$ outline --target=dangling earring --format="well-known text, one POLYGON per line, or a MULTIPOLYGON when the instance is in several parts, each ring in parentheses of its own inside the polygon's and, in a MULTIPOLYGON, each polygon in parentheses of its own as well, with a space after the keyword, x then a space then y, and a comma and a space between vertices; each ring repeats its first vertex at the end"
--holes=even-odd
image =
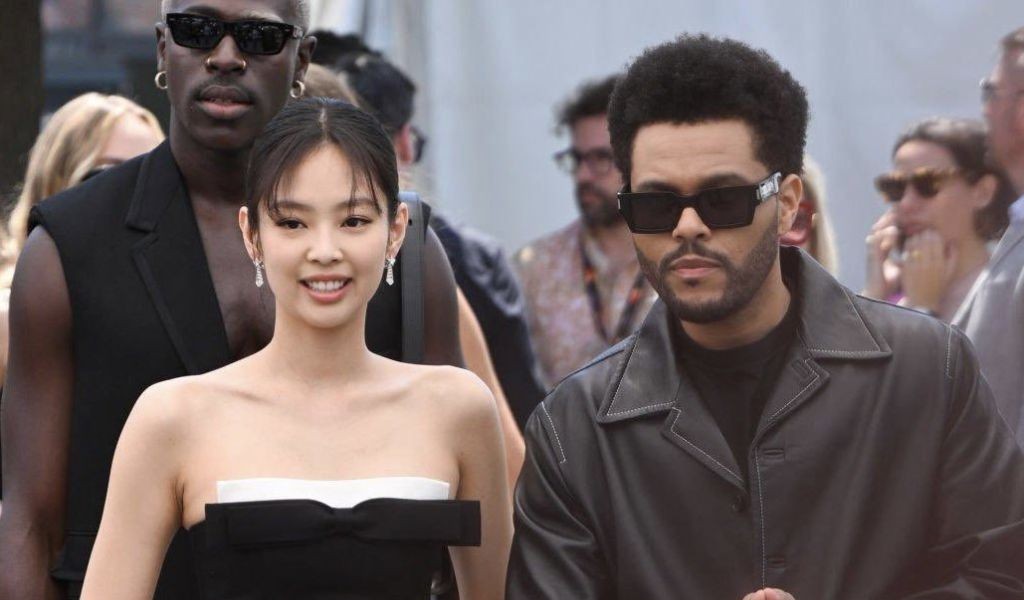
POLYGON ((167 90, 168 87, 167 82, 167 74, 166 70, 162 70, 157 72, 154 78, 154 84, 157 89, 162 90, 167 90))
POLYGON ((255 258, 253 261, 256 273, 255 278, 255 284, 257 288, 261 288, 265 282, 262 267, 263 266, 261 261, 255 258))
POLYGON ((289 95, 294 99, 300 99, 305 93, 306 86, 303 81, 297 80, 293 84, 291 90, 290 88, 289 95), (296 92, 296 86, 299 89, 296 92))
POLYGON ((386 266, 386 275, 385 282, 390 286, 394 285, 395 281, 394 276, 394 266, 396 263, 396 259, 393 257, 388 257, 385 262, 386 266))

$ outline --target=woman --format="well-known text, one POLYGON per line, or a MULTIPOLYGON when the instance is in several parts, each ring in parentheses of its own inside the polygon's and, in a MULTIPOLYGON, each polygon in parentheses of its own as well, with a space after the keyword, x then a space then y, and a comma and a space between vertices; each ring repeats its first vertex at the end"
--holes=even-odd
POLYGON ((897 141, 893 151, 893 171, 876 177, 875 186, 891 207, 876 223, 867 239, 868 269, 865 295, 898 303, 933 315, 949 323, 989 258, 989 244, 1000 236, 1008 222, 1007 211, 1015 196, 1004 174, 986 160, 986 133, 982 122, 968 119, 932 118, 912 125, 897 141))
POLYGON ((500 427, 493 400, 481 381, 463 370, 401 363, 369 353, 365 341, 366 307, 403 242, 407 212, 397 201, 398 181, 395 156, 388 136, 372 117, 347 104, 319 98, 290 103, 267 127, 253 148, 247 184, 249 198, 238 219, 255 269, 256 285, 266 282, 275 293, 276 320, 272 341, 258 353, 211 373, 160 383, 144 393, 134 408, 117 446, 103 518, 81 597, 88 599, 139 599, 151 597, 167 544, 180 525, 189 530, 204 598, 426 598, 445 543, 453 546, 451 553, 463 599, 501 598, 512 527, 500 427))
POLYGON ((122 96, 86 93, 71 100, 54 113, 35 142, 31 152, 23 186, 5 228, 0 231, 0 382, 5 375, 7 359, 7 314, 10 286, 17 257, 25 240, 29 213, 32 207, 43 199, 75 185, 99 171, 150 151, 165 138, 154 114, 122 96))

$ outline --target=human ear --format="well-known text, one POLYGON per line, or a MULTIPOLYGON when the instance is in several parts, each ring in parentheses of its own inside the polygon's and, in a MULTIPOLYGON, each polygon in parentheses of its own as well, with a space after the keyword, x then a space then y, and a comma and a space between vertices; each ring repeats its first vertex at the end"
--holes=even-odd
POLYGON ((296 59, 294 81, 304 81, 308 67, 310 63, 317 44, 317 39, 312 36, 306 36, 300 40, 296 59))
POLYGON ((789 174, 782 180, 777 198, 779 215, 778 224, 778 236, 783 236, 790 231, 796 218, 800 203, 803 198, 804 192, 802 179, 797 174, 789 174))
POLYGON ((400 203, 395 216, 389 227, 389 237, 387 249, 387 257, 395 257, 398 253, 403 243, 409 222, 409 214, 408 209, 405 203, 400 203))
POLYGON ((243 238, 246 250, 251 260, 256 261, 261 260, 260 246, 258 236, 258 232, 252 231, 250 228, 248 208, 243 206, 239 209, 238 218, 238 222, 243 238))
POLYGON ((163 22, 158 22, 155 27, 155 31, 157 42, 157 72, 165 70, 165 62, 166 40, 167 31, 166 26, 163 22))
POLYGON ((972 187, 972 204, 975 210, 981 210, 988 206, 994 200, 998 185, 998 179, 992 174, 983 175, 972 187))

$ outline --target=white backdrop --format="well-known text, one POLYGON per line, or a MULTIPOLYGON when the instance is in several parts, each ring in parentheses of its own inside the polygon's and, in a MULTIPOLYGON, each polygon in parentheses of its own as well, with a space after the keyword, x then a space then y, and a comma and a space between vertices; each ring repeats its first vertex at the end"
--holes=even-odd
MULTIPOLYGON (((857 2, 814 0, 646 0, 629 2, 613 0, 375 0, 363 22, 370 24, 368 38, 410 71, 421 87, 416 123, 431 137, 423 174, 432 189, 432 199, 448 215, 495 235, 510 250, 573 219, 576 213, 569 178, 555 168, 550 156, 568 143, 554 134, 554 107, 583 80, 600 77, 623 67, 645 47, 668 40, 685 31, 731 36, 767 50, 808 89, 812 113, 808 148, 825 170, 829 186, 830 208, 838 236, 842 280, 856 289, 863 283, 863 238, 883 207, 871 185, 872 177, 887 168, 892 141, 910 121, 934 115, 980 117, 977 81, 991 69, 999 37, 1024 22, 1024 2, 1018 0, 865 0, 857 2)), ((319 23, 344 28, 343 23, 319 23)))

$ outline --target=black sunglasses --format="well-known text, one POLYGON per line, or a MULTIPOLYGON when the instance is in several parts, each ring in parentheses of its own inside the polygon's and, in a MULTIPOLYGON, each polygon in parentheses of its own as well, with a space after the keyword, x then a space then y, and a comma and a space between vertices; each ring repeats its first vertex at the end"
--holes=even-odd
POLYGON ((752 223, 757 206, 780 191, 781 173, 776 172, 756 184, 709 189, 690 196, 684 196, 669 192, 622 192, 618 194, 619 209, 632 233, 642 234, 670 232, 676 227, 684 210, 689 207, 694 208, 700 218, 709 228, 716 229, 745 227, 752 223))
POLYGON ((960 169, 953 167, 940 169, 930 168, 921 168, 909 173, 894 172, 882 174, 875 178, 875 187, 887 201, 895 203, 901 201, 909 185, 921 198, 930 199, 937 195, 945 181, 962 174, 960 169))
POLYGON ((581 164, 586 164, 594 175, 601 176, 610 172, 615 164, 611 148, 600 148, 582 152, 571 147, 555 154, 553 158, 558 166, 567 173, 574 174, 581 164))
POLYGON ((258 20, 249 20, 228 22, 209 16, 181 13, 171 13, 166 15, 165 22, 171 33, 173 40, 177 45, 198 50, 213 50, 226 35, 231 35, 239 49, 246 54, 261 55, 272 55, 280 53, 289 40, 303 37, 302 29, 286 23, 258 20))
POLYGON ((419 163, 422 160, 428 140, 427 136, 415 126, 411 126, 410 128, 413 138, 413 164, 419 163))

